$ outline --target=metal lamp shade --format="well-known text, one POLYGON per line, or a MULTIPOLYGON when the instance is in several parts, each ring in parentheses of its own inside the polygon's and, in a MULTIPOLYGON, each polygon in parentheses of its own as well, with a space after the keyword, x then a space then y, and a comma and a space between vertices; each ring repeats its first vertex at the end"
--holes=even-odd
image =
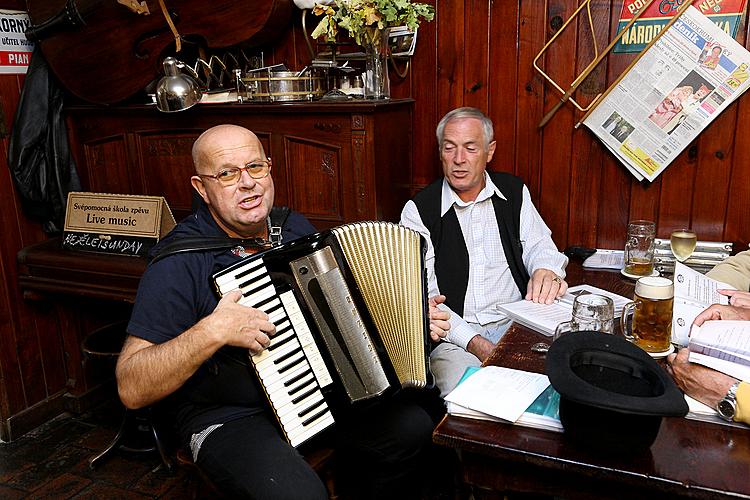
POLYGON ((190 108, 201 100, 202 94, 199 83, 195 79, 188 75, 181 72, 180 68, 185 66, 171 56, 164 59, 163 65, 165 76, 160 79, 156 89, 156 104, 158 109, 163 112, 177 112, 190 108))

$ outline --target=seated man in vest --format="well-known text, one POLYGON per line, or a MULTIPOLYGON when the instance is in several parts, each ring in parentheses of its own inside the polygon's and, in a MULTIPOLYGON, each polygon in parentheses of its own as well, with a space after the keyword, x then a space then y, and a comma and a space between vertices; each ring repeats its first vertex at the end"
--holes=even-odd
MULTIPOLYGON (((116 373, 120 397, 127 408, 137 409, 159 402, 158 409, 173 419, 181 444, 190 448, 196 464, 231 498, 329 498, 324 485, 301 455, 282 436, 261 385, 247 357, 267 348, 277 329, 264 312, 238 303, 242 293, 237 289, 219 300, 212 290, 212 275, 257 250, 234 243, 233 247, 175 253, 152 261, 142 278, 128 329, 129 334, 117 363, 116 373)), ((302 215, 293 212, 282 222, 273 220, 274 183, 270 174, 271 165, 258 138, 250 131, 235 125, 219 125, 204 132, 193 145, 194 174, 190 180, 202 200, 195 213, 181 222, 154 250, 188 238, 204 237, 261 238, 265 240, 279 227, 284 242, 315 232, 313 227, 302 215)), ((334 430, 313 439, 327 439, 339 446, 337 453, 355 469, 354 480, 361 490, 354 494, 359 498, 400 498, 426 474, 416 471, 423 463, 422 453, 430 444, 433 422, 424 410, 401 393, 363 411, 354 410, 344 419, 337 418, 334 430)))
POLYGON ((491 120, 475 108, 458 108, 445 115, 436 129, 444 177, 432 183, 407 203, 402 212, 401 223, 421 233, 428 242, 426 263, 430 296, 431 338, 438 343, 430 357, 431 369, 443 397, 455 387, 468 366, 480 366, 509 325, 510 320, 495 306, 524 299, 550 304, 568 289, 563 279, 567 258, 556 249, 548 229, 531 201, 529 191, 520 179, 507 173, 486 172, 487 164, 493 157, 496 148, 491 120))

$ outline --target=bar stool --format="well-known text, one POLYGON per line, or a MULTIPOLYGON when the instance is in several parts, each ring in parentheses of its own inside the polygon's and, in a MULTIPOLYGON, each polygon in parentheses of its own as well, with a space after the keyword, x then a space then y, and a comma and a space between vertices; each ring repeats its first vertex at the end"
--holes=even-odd
MULTIPOLYGON (((125 409, 117 434, 105 449, 89 460, 89 465, 93 470, 99 462, 118 449, 125 451, 138 453, 158 451, 163 465, 171 471, 173 466, 172 462, 168 457, 164 443, 153 417, 151 407, 135 410, 125 409), (146 445, 134 446, 132 442, 135 436, 145 436, 148 442, 146 445)), ((91 332, 82 341, 81 348, 88 358, 115 361, 120 354, 126 335, 126 322, 120 321, 106 325, 91 332)))

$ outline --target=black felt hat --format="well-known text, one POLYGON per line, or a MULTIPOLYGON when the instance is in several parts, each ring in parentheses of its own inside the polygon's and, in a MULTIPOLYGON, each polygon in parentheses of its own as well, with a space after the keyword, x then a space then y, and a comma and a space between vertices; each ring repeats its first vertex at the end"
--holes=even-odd
POLYGON ((663 416, 685 416, 688 410, 684 396, 663 368, 643 350, 621 337, 586 331, 564 335, 552 344, 546 358, 546 371, 552 385, 561 397, 559 412, 566 436, 593 446, 611 450, 636 451, 650 447, 658 433, 663 416))

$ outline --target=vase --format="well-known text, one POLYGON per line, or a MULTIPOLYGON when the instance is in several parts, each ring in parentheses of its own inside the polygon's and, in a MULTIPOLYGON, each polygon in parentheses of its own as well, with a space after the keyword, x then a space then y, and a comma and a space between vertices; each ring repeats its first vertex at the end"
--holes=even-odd
POLYGON ((388 70, 388 55, 387 30, 380 34, 374 42, 365 45, 365 56, 364 93, 365 97, 369 99, 390 99, 390 86, 388 70))

